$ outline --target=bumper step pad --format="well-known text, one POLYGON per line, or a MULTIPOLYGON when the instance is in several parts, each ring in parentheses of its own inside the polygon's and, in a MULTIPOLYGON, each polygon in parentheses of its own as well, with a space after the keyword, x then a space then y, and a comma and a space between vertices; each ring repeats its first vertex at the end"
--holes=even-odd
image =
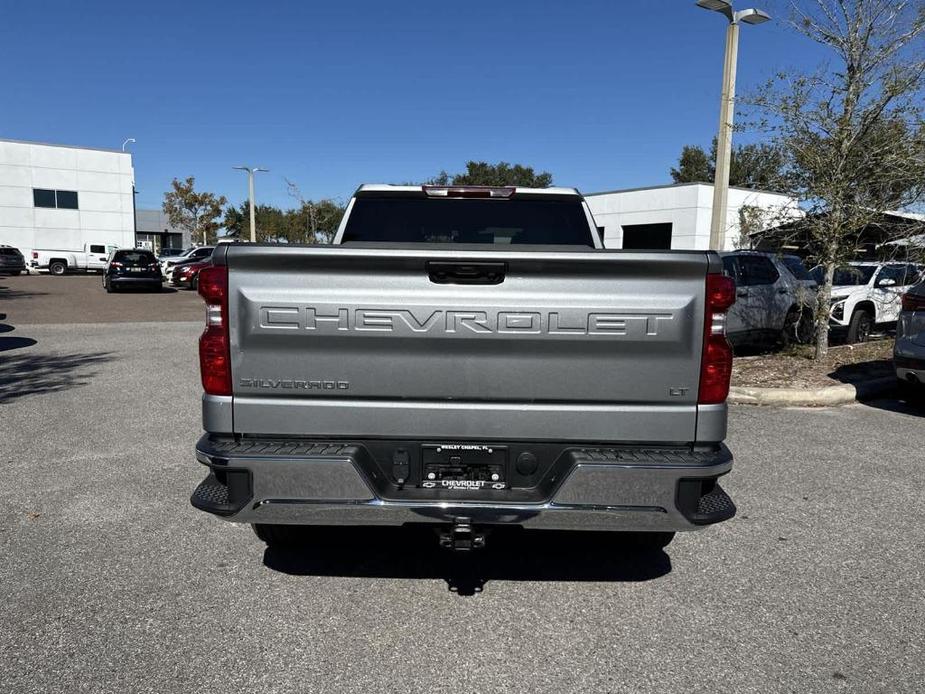
POLYGON ((733 501, 715 480, 717 479, 686 479, 679 482, 677 504, 679 509, 690 522, 696 525, 708 525, 728 520, 735 516, 737 510, 733 501))
POLYGON ((190 499, 191 503, 195 508, 222 516, 229 516, 239 512, 252 496, 249 470, 221 470, 211 472, 195 489, 190 499))

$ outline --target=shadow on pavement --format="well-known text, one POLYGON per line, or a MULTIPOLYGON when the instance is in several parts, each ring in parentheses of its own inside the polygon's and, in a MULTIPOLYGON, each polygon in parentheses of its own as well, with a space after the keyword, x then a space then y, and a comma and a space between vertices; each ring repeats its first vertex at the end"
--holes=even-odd
POLYGON ((0 301, 27 298, 38 296, 44 296, 48 295, 48 292, 43 292, 28 290, 12 289, 8 286, 4 285, 0 285, 0 301))
POLYGON ((921 417, 925 417, 925 395, 919 398, 907 397, 901 395, 897 398, 885 398, 881 396, 877 398, 860 400, 859 403, 872 408, 907 415, 921 417))
MULTIPOLYGON (((37 394, 60 391, 84 385, 97 373, 87 368, 110 361, 113 357, 108 353, 87 353, 83 354, 40 355, 31 354, 17 355, 4 355, 0 360, 0 403, 9 402, 18 398, 37 394)), ((0 337, 0 352, 16 349, 36 344, 35 340, 28 338, 0 337)))
POLYGON ((178 289, 163 284, 158 290, 158 288, 131 286, 127 286, 119 287, 113 294, 174 294, 178 292, 178 289))
MULTIPOLYGON (((0 352, 18 349, 35 345, 37 341, 31 338, 17 337, 0 337, 0 352)), ((0 325, 0 332, 8 332, 13 330, 12 326, 0 325)))
POLYGON ((291 575, 379 578, 443 579, 450 590, 460 595, 473 595, 482 591, 488 581, 635 582, 648 581, 668 574, 672 568, 669 556, 662 550, 640 550, 621 544, 613 533, 550 531, 531 531, 513 527, 496 528, 488 538, 485 548, 472 552, 453 552, 440 548, 433 528, 407 526, 398 528, 312 528, 304 546, 288 548, 267 547, 263 560, 268 568, 291 575))
POLYGON ((834 380, 850 384, 858 383, 872 379, 894 376, 895 370, 892 359, 878 359, 859 363, 840 365, 827 375, 834 380))

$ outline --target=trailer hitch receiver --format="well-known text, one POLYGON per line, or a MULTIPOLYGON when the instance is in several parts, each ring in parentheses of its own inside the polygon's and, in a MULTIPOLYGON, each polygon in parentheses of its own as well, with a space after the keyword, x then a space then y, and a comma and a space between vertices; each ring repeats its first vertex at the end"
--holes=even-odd
POLYGON ((470 551, 483 548, 485 545, 486 533, 473 527, 470 517, 456 517, 451 529, 444 529, 439 532, 439 546, 456 551, 470 551))

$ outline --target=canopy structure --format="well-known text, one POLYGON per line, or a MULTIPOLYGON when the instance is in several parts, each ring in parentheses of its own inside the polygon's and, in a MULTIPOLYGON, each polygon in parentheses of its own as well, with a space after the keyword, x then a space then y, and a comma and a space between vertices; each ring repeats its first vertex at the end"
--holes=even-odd
MULTIPOLYGON (((881 212, 855 234, 855 256, 857 260, 896 259, 915 258, 921 260, 925 255, 925 215, 905 212, 881 212)), ((782 251, 804 257, 812 257, 815 253, 810 232, 812 223, 819 220, 819 215, 806 217, 769 229, 754 232, 750 234, 755 249, 770 252, 782 251)))

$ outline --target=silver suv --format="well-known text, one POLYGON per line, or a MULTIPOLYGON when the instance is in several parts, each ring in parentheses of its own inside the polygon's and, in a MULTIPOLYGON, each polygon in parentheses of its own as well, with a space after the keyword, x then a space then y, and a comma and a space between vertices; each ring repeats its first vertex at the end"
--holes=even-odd
POLYGON ((816 282, 811 278, 798 257, 748 251, 721 253, 725 274, 736 281, 736 300, 727 317, 727 335, 734 346, 780 342, 809 342, 813 333, 813 309, 817 288, 816 282))

